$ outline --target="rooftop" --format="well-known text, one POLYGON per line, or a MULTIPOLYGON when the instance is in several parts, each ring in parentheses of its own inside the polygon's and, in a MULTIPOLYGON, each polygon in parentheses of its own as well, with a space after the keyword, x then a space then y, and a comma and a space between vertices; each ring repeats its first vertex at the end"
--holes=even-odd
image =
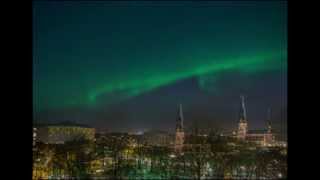
POLYGON ((93 128, 87 125, 73 122, 69 121, 64 121, 66 122, 52 123, 39 123, 33 124, 33 127, 39 127, 54 126, 63 126, 76 127, 74 126, 78 127, 91 128, 93 128))
POLYGON ((267 133, 267 130, 248 130, 248 132, 246 133, 251 134, 263 134, 267 133))

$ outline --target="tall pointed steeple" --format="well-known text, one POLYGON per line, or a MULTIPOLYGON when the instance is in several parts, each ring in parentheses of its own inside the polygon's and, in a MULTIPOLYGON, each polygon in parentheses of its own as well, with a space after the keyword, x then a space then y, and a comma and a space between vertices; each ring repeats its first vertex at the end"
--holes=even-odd
POLYGON ((267 129, 268 133, 271 133, 272 129, 271 124, 271 108, 268 108, 268 112, 267 123, 267 129))
POLYGON ((184 120, 183 115, 182 106, 180 103, 178 110, 178 117, 176 123, 176 132, 175 141, 175 145, 174 147, 176 152, 181 152, 183 147, 184 141, 184 137, 183 122, 184 120))
POLYGON ((271 108, 268 108, 268 113, 267 122, 270 123, 271 119, 271 108))
POLYGON ((237 136, 240 139, 246 139, 247 133, 247 128, 248 130, 247 123, 246 109, 245 106, 244 97, 242 94, 240 97, 241 101, 239 117, 238 129, 237 136))
POLYGON ((178 112, 178 116, 176 124, 176 131, 183 131, 183 120, 184 122, 183 113, 182 106, 183 105, 179 104, 178 112))
POLYGON ((240 117, 240 121, 245 122, 246 122, 247 118, 246 113, 246 109, 245 105, 244 96, 242 95, 240 96, 241 100, 241 105, 240 112, 239 117, 240 115, 239 119, 240 117))
POLYGON ((264 146, 273 146, 275 139, 275 137, 272 131, 271 122, 271 108, 268 108, 267 126, 267 133, 263 136, 265 136, 264 139, 264 146))

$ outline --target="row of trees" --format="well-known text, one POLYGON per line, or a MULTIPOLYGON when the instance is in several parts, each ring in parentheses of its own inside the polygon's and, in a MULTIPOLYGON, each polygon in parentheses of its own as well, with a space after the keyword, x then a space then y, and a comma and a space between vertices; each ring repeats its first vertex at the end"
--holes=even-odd
POLYGON ((113 164, 112 168, 113 174, 109 173, 107 177, 114 178, 128 178, 132 177, 139 178, 159 178, 166 179, 180 177, 187 177, 195 179, 199 179, 203 177, 211 178, 238 177, 249 179, 255 179, 261 177, 272 179, 281 177, 285 177, 287 169, 286 157, 281 148, 273 148, 265 149, 258 147, 254 144, 243 142, 227 137, 221 136, 213 132, 206 136, 200 136, 196 134, 188 137, 186 144, 182 153, 180 154, 175 153, 170 147, 164 146, 152 146, 138 142, 137 146, 131 148, 128 138, 130 137, 106 138, 104 147, 108 147, 109 153, 107 156, 111 156, 113 160, 113 164), (129 149, 133 149, 129 156, 125 153, 129 149))
POLYGON ((221 136, 213 132, 212 132, 207 136, 192 135, 189 139, 189 144, 185 148, 185 152, 180 159, 184 159, 189 166, 187 171, 191 173, 192 177, 199 180, 201 177, 218 178, 232 177, 236 178, 253 179, 261 178, 274 179, 285 177, 287 172, 287 167, 286 154, 282 153, 284 148, 266 148, 260 147, 255 144, 249 143, 225 136, 221 136))
POLYGON ((92 161, 95 158, 94 153, 94 145, 92 142, 82 139, 78 139, 78 140, 67 142, 64 144, 57 144, 53 145, 38 143, 35 150, 33 154, 33 179, 48 179, 50 175, 51 178, 60 177, 74 177, 82 179, 90 178, 90 166, 88 162, 92 161), (46 172, 44 173, 38 173, 40 172, 46 172))

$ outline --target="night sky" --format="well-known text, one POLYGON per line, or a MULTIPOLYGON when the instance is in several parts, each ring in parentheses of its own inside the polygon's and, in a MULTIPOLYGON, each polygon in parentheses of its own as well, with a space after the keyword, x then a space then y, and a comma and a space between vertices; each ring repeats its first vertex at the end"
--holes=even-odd
POLYGON ((272 110, 272 122, 276 128, 286 120, 287 98, 287 6, 285 2, 204 2, 200 3, 190 2, 117 2, 33 2, 33 86, 34 122, 49 122, 72 121, 88 124, 100 130, 121 131, 134 131, 156 129, 174 131, 179 102, 183 106, 186 128, 190 127, 194 121, 203 126, 215 126, 229 130, 237 126, 240 104, 240 95, 245 94, 249 129, 264 128, 266 123, 268 108, 272 110))

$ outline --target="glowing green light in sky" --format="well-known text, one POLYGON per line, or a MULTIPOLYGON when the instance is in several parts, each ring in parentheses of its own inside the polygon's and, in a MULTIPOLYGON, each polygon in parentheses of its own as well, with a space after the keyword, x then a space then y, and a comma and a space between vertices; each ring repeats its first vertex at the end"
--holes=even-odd
POLYGON ((33 102, 35 110, 74 107, 96 107, 102 104, 110 104, 130 99, 189 78, 196 78, 198 82, 197 86, 202 90, 219 93, 219 88, 215 82, 222 78, 225 74, 255 76, 266 72, 286 70, 287 10, 285 2, 259 3, 219 3, 215 6, 209 6, 205 8, 194 8, 191 2, 189 7, 179 6, 148 7, 144 5, 140 7, 132 6, 111 6, 106 3, 73 3, 69 6, 62 3, 34 2, 33 19, 33 102))
MULTIPOLYGON (((242 73, 249 73, 253 74, 260 73, 272 70, 281 69, 286 68, 286 52, 282 52, 278 53, 266 53, 254 56, 250 56, 238 57, 227 59, 219 60, 210 60, 212 59, 195 61, 188 61, 192 64, 187 64, 186 68, 185 68, 180 71, 179 70, 165 73, 161 71, 154 71, 155 73, 151 76, 140 76, 132 78, 128 77, 128 80, 119 82, 109 83, 98 88, 90 92, 88 99, 90 103, 94 103, 99 96, 105 94, 111 94, 115 95, 119 92, 121 92, 122 98, 125 99, 136 96, 155 89, 175 82, 184 79, 196 76, 199 77, 199 81, 201 82, 201 78, 209 74, 213 78, 219 78, 220 73, 228 71, 238 71, 242 73)), ((206 84, 204 83, 200 83, 201 88, 205 88, 206 84)))

